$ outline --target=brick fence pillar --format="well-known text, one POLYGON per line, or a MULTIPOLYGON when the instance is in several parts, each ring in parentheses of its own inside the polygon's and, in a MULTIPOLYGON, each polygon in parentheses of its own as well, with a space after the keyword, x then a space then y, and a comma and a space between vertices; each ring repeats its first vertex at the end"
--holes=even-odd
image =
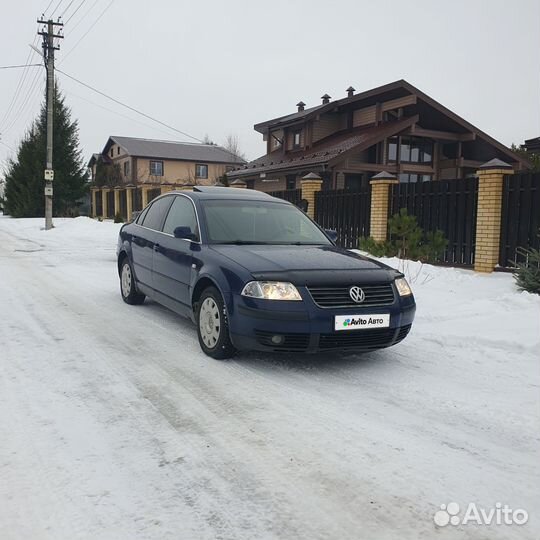
POLYGON ((114 216, 116 217, 117 214, 120 213, 120 192, 122 188, 120 187, 115 187, 114 190, 114 216))
POLYGON ((513 174, 513 169, 510 165, 498 159, 493 159, 480 167, 477 172, 479 180, 476 231, 475 261, 474 270, 481 272, 492 272, 499 261, 501 226, 502 196, 504 174, 513 174))
POLYGON ((238 179, 236 180, 235 180, 230 183, 230 187, 235 188, 247 189, 247 184, 245 181, 238 179))
POLYGON ((132 220, 133 208, 133 199, 134 187, 133 185, 129 185, 127 186, 126 187, 126 221, 129 222, 132 220))
POLYGON ((321 177, 314 173, 309 173, 302 178, 301 183, 301 199, 307 201, 307 206, 306 212, 313 220, 315 217, 315 201, 317 192, 321 191, 323 181, 321 177))
POLYGON ((93 218, 97 217, 97 213, 96 208, 97 210, 96 196, 98 189, 99 188, 93 187, 91 189, 91 217, 93 218))
POLYGON ((373 176, 370 181, 371 191, 370 230, 370 235, 376 242, 383 242, 387 240, 388 228, 389 192, 389 185, 400 183, 397 177, 385 171, 373 176))
POLYGON ((102 188, 101 192, 102 202, 102 217, 107 219, 108 215, 108 194, 110 190, 109 188, 102 188))

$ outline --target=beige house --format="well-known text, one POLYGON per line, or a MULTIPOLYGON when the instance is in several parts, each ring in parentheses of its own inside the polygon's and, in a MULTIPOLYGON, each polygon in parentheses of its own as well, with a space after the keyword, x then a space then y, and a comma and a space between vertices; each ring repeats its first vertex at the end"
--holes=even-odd
POLYGON ((217 145, 156 140, 116 136, 110 136, 101 154, 94 154, 88 164, 91 173, 92 183, 97 186, 109 185, 107 186, 150 184, 158 187, 164 184, 178 186, 194 184, 207 185, 215 184, 225 173, 243 164, 244 160, 217 145))
POLYGON ((145 207, 148 202, 161 193, 171 190, 196 185, 215 185, 229 171, 244 164, 244 160, 219 146, 211 144, 190 143, 115 136, 110 136, 101 154, 94 154, 88 163, 91 179, 91 216, 109 218, 120 216, 124 219, 131 219, 133 211, 138 211, 145 207))

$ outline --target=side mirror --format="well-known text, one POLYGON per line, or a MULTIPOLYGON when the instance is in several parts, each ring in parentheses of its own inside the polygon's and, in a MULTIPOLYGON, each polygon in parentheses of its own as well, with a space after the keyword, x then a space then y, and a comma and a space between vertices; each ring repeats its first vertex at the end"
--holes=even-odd
POLYGON ((190 227, 184 226, 180 226, 175 228, 173 234, 175 238, 183 239, 193 241, 197 240, 197 239, 196 235, 192 232, 190 227))
POLYGON ((325 232, 326 234, 332 242, 336 242, 338 237, 338 234, 336 230, 329 229, 325 229, 325 232))

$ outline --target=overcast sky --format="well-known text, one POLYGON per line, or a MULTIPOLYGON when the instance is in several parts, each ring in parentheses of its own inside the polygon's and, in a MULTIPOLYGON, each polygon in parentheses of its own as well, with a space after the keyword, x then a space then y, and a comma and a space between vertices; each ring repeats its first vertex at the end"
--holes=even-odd
MULTIPOLYGON (((57 67, 110 95, 197 138, 207 135, 220 145, 228 134, 236 134, 249 159, 265 153, 261 135, 253 131, 253 124, 296 111, 295 104, 302 99, 309 107, 319 103, 324 92, 341 99, 350 84, 360 91, 403 78, 506 145, 540 135, 540 2, 536 0, 454 0, 450 2, 419 0, 246 1, 103 0, 52 0, 46 15, 65 13, 65 38, 57 55, 57 67)), ((80 127, 80 139, 85 158, 102 149, 109 134, 175 140, 190 140, 139 116, 58 74, 59 84, 80 127)), ((45 69, 31 67, 16 92, 23 70, 0 70, 0 163, 12 153, 6 145, 15 148, 39 108, 45 69), (15 100, 6 119, 5 115, 15 94, 15 100)), ((37 18, 47 7, 50 0, 3 1, 0 65, 24 64, 35 36, 37 18)))

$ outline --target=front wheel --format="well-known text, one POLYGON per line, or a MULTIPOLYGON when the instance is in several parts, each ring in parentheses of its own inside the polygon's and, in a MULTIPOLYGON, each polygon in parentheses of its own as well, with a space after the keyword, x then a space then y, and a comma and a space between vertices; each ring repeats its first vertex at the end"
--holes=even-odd
POLYGON ((229 328, 226 310, 222 297, 218 290, 214 287, 209 287, 203 291, 198 303, 197 312, 197 327, 200 346, 205 354, 215 359, 221 360, 230 358, 234 355, 236 351, 230 339, 229 328))
POLYGON ((137 291, 133 272, 131 266, 127 257, 125 257, 121 265, 120 278, 121 294, 125 303, 132 305, 138 305, 143 303, 145 299, 145 295, 137 291))

